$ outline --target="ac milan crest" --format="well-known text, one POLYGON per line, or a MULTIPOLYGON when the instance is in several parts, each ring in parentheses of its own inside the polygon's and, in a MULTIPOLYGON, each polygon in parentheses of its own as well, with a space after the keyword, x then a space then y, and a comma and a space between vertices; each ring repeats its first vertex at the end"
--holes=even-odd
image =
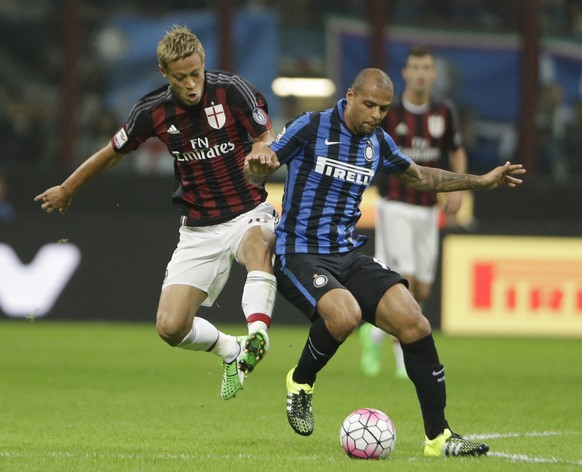
POLYGON ((443 116, 437 115, 433 115, 428 117, 428 128, 429 132, 433 138, 437 139, 441 137, 444 133, 445 129, 445 121, 443 116))
POLYGON ((222 104, 218 104, 210 107, 205 108, 205 112, 210 126, 215 129, 221 129, 224 125, 226 121, 226 116, 222 104))

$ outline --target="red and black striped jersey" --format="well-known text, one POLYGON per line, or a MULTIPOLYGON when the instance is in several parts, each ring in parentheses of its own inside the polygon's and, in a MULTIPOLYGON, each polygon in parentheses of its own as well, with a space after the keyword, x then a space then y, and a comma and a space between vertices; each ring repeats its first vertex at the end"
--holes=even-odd
POLYGON ((134 106, 127 121, 111 141, 116 152, 124 154, 136 149, 149 138, 156 137, 164 143, 174 160, 175 189, 171 199, 185 219, 187 224, 193 226, 207 226, 227 221, 255 207, 266 199, 266 192, 263 187, 250 184, 244 177, 243 170, 245 157, 251 148, 254 138, 271 129, 266 100, 262 94, 244 78, 229 72, 211 70, 205 72, 205 89, 200 104, 191 107, 185 106, 176 99, 169 85, 164 86, 142 97, 134 106))
MULTIPOLYGON (((385 130, 389 133, 402 152, 418 164, 423 166, 449 169, 449 153, 462 146, 462 140, 458 125, 455 111, 452 104, 446 101, 431 101, 426 106, 417 107, 403 102, 401 97, 392 104, 382 125, 385 130)), ((379 175, 377 183, 378 189, 381 196, 393 200, 424 206, 434 206, 437 202, 436 193, 416 190, 407 187, 401 183, 393 176, 379 175)))

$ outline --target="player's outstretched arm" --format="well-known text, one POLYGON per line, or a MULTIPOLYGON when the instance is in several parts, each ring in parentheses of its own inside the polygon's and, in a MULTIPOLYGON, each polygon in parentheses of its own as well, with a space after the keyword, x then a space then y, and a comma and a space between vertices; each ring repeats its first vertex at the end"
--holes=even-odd
POLYGON ((489 190, 501 187, 515 187, 524 181, 516 176, 523 175, 526 171, 522 164, 513 164, 507 162, 503 165, 495 168, 489 172, 482 175, 464 174, 459 174, 447 171, 442 169, 420 166, 414 163, 405 171, 395 174, 398 179, 407 186, 419 190, 424 190, 440 192, 448 192, 462 190, 489 190))
POLYGON ((105 171, 117 163, 124 156, 115 152, 109 142, 109 144, 91 156, 82 164, 60 185, 49 188, 35 197, 33 201, 41 202, 41 208, 48 213, 56 211, 63 213, 69 208, 73 196, 87 181, 105 171))
POLYGON ((523 180, 514 176, 526 174, 526 170, 522 164, 512 164, 508 161, 504 165, 496 167, 488 173, 481 176, 480 187, 481 190, 488 190, 500 187, 510 187, 512 188, 523 183, 523 180))
POLYGON ((276 153, 268 147, 267 143, 261 142, 256 142, 253 146, 250 153, 245 157, 244 174, 248 181, 254 184, 262 184, 268 176, 275 172, 280 166, 276 153))

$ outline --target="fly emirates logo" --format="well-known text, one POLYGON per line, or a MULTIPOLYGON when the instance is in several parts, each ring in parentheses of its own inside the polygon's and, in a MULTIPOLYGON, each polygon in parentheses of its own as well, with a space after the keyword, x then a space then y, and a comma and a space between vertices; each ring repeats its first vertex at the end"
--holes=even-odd
POLYGON ((190 140, 193 151, 187 152, 172 151, 171 153, 178 162, 185 162, 210 159, 228 154, 234 150, 235 146, 232 142, 220 143, 210 146, 209 138, 198 138, 190 140))
POLYGON ((318 155, 315 167, 315 172, 344 181, 364 185, 368 185, 374 175, 374 171, 373 170, 341 162, 318 155))

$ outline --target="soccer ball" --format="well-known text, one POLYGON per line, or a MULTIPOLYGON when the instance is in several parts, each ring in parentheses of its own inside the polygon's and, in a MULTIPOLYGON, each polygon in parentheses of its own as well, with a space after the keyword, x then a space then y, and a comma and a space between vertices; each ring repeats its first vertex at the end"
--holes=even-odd
POLYGON ((369 459, 376 459, 385 458, 394 450, 396 442, 396 431, 393 423, 389 417, 381 411, 371 408, 360 408, 349 414, 342 423, 340 430, 340 441, 343 448, 347 455, 352 458, 369 459))

